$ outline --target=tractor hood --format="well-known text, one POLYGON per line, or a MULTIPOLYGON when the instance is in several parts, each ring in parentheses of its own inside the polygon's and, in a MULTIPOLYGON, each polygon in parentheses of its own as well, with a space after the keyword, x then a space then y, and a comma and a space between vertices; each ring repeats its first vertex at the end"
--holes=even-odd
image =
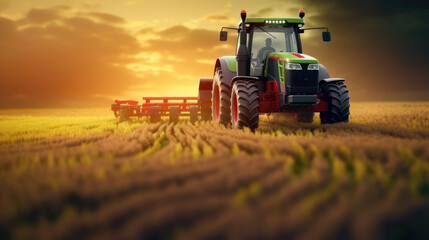
MULTIPOLYGON (((268 58, 273 58, 284 62, 299 63, 318 63, 318 60, 308 55, 299 53, 278 52, 273 52, 268 55, 267 60, 268 62, 268 58)), ((226 60, 227 66, 229 71, 233 72, 237 72, 236 65, 236 56, 223 56, 222 59, 226 60)))
POLYGON ((268 53, 267 62, 269 58, 279 60, 284 62, 297 63, 318 63, 318 60, 308 55, 299 53, 279 52, 268 53))

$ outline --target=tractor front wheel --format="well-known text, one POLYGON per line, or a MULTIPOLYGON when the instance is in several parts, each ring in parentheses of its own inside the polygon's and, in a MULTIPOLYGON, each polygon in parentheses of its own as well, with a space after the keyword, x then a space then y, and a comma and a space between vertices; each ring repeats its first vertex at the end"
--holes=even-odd
POLYGON ((335 82, 333 83, 327 83, 322 85, 321 90, 323 100, 328 103, 328 111, 322 112, 320 114, 321 124, 327 124, 343 122, 348 122, 350 113, 349 108, 350 107, 349 100, 348 90, 346 86, 343 82, 335 82))
POLYGON ((244 127, 248 127, 253 131, 258 128, 259 120, 259 98, 257 85, 254 82, 239 80, 234 83, 232 90, 231 99, 231 123, 233 128, 237 128, 241 129, 244 127))

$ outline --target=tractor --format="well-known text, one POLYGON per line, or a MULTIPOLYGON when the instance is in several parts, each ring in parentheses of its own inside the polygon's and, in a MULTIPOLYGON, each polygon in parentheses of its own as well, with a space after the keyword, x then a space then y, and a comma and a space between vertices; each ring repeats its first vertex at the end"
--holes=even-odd
POLYGON ((241 15, 241 21, 236 28, 222 27, 220 33, 220 41, 226 41, 228 34, 227 30, 234 30, 238 32, 236 55, 219 57, 216 61, 213 78, 199 78, 199 86, 198 97, 143 97, 143 104, 139 106, 137 101, 127 100, 116 100, 111 108, 117 118, 125 120, 132 116, 142 117, 147 116, 154 122, 160 121, 162 116, 169 116, 171 121, 178 122, 180 116, 190 116, 191 122, 202 120, 212 120, 219 124, 230 125, 234 128, 249 128, 253 131, 259 127, 259 114, 270 114, 277 113, 293 115, 298 122, 311 123, 315 112, 320 112, 321 124, 348 122, 350 113, 349 94, 343 78, 330 78, 328 71, 317 59, 303 53, 300 35, 309 30, 324 29, 322 36, 323 41, 331 41, 331 35, 327 27, 313 28, 303 28, 305 11, 299 10, 299 18, 246 18, 246 11, 242 10, 241 15))
POLYGON ((303 28, 305 11, 300 9, 299 18, 246 18, 246 11, 242 10, 238 28, 223 27, 220 32, 220 41, 227 41, 228 32, 223 29, 236 30, 238 34, 236 56, 223 56, 216 60, 213 79, 200 79, 199 96, 202 118, 207 120, 211 117, 215 122, 237 128, 247 127, 253 130, 258 127, 260 114, 283 113, 289 113, 294 116, 298 122, 309 123, 313 121, 314 112, 320 112, 321 124, 331 123, 348 122, 349 118, 349 98, 348 91, 343 78, 330 78, 328 71, 317 59, 303 53, 300 35, 306 31, 318 29, 327 29, 322 33, 323 41, 331 41, 331 36, 328 28, 303 28))

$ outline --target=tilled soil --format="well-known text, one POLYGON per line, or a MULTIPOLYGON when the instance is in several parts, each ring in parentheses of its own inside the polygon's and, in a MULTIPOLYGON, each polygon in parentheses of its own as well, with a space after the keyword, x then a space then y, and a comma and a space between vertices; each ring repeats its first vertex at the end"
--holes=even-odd
POLYGON ((234 130, 209 122, 199 122, 194 125, 185 120, 175 123, 163 122, 152 124, 146 122, 131 132, 98 133, 90 136, 70 138, 60 137, 31 142, 0 145, 0 238, 47 239, 287 239, 388 239, 404 238, 423 239, 428 238, 429 207, 429 129, 402 128, 384 123, 356 123, 329 125, 291 123, 286 120, 262 120, 260 130, 255 133, 245 130, 234 130))

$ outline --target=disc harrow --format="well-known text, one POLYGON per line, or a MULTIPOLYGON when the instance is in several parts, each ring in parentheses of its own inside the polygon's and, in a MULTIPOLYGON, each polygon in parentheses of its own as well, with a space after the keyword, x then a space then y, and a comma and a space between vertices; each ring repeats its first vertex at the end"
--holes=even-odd
POLYGON ((142 117, 149 117, 151 122, 159 122, 163 116, 169 116, 169 120, 172 122, 178 122, 180 116, 185 116, 189 117, 191 122, 197 122, 201 111, 198 97, 143 97, 143 103, 139 106, 138 101, 130 100, 115 100, 115 103, 111 105, 111 109, 114 113, 115 117, 119 117, 120 121, 125 121, 133 117, 141 118, 142 117))

